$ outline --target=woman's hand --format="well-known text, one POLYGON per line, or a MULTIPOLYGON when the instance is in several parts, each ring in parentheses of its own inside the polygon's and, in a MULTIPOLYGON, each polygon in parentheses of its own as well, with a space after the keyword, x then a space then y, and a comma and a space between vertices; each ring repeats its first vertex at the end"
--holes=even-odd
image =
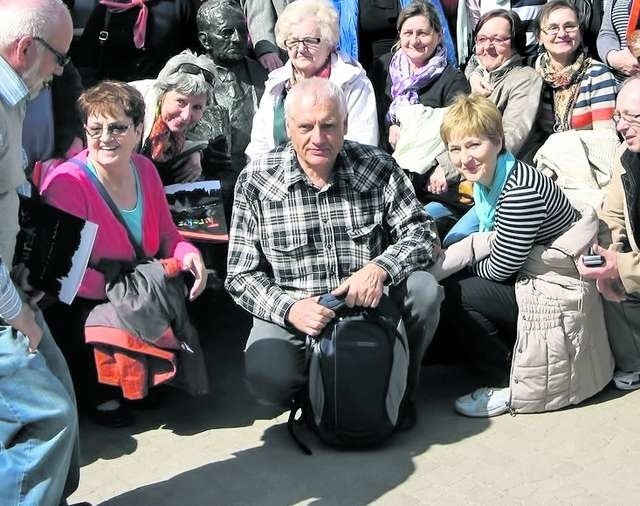
POLYGON ((199 252, 189 252, 183 257, 182 264, 183 271, 189 271, 194 276, 195 280, 189 294, 189 300, 192 301, 196 299, 202 292, 206 286, 207 276, 208 274, 202 257, 199 252))
POLYGON ((436 165, 432 172, 427 181, 426 188, 427 191, 433 194, 440 194, 446 192, 448 188, 448 185, 444 169, 440 165, 436 165))
POLYGON ((400 129, 399 125, 394 125, 389 126, 389 134, 388 139, 391 146, 395 149, 395 148, 400 136, 400 129))
POLYGON ((195 152, 190 155, 182 165, 175 173, 175 178, 176 182, 181 183, 192 182, 198 180, 202 173, 201 152, 195 152))
POLYGON ((480 74, 474 72, 470 75, 469 80, 470 87, 472 93, 476 93, 486 97, 490 95, 492 91, 492 87, 485 82, 480 74))
POLYGON ((610 51, 607 55, 607 61, 610 66, 629 76, 638 72, 640 72, 640 64, 637 58, 632 54, 628 48, 610 51))

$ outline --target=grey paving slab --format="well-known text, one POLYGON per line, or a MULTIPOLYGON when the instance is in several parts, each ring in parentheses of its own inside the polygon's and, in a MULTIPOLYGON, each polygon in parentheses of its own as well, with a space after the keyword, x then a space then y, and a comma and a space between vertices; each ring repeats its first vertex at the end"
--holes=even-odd
POLYGON ((104 429, 82 419, 83 466, 80 488, 71 499, 109 506, 288 505, 445 505, 636 504, 640 501, 639 457, 640 453, 640 392, 622 393, 609 388, 582 406, 553 413, 497 417, 493 419, 470 419, 458 416, 451 410, 454 398, 476 387, 474 378, 458 367, 435 366, 423 368, 418 425, 410 432, 397 434, 383 448, 357 452, 339 451, 322 446, 309 432, 301 432, 315 453, 305 457, 286 434, 286 414, 256 404, 246 389, 242 374, 242 349, 250 321, 240 312, 225 306, 221 311, 211 311, 205 347, 210 367, 212 391, 206 398, 188 399, 171 390, 158 410, 137 411, 137 424, 127 429, 104 429))

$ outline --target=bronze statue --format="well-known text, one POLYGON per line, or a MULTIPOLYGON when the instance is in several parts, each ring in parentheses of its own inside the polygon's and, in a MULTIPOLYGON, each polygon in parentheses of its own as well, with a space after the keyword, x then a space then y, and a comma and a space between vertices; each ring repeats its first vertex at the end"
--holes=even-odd
POLYGON ((208 0, 202 4, 197 13, 198 38, 216 67, 213 81, 214 99, 208 107, 198 125, 188 134, 188 138, 196 140, 208 139, 210 144, 204 155, 205 174, 211 178, 221 179, 226 206, 229 208, 236 178, 246 163, 245 149, 249 142, 253 118, 263 92, 267 75, 263 67, 256 61, 247 57, 248 51, 248 34, 246 20, 243 12, 236 0, 208 0))

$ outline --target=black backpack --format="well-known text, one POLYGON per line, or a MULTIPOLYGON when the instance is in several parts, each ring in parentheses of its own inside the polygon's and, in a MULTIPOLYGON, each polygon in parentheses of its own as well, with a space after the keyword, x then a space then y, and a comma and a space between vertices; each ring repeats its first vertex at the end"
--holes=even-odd
POLYGON ((293 431, 294 418, 299 408, 303 408, 303 418, 325 443, 333 446, 357 448, 367 447, 381 443, 392 434, 398 421, 400 405, 405 393, 409 360, 409 352, 406 334, 399 310, 388 297, 384 295, 377 308, 349 308, 340 299, 328 294, 320 298, 320 303, 334 310, 337 316, 317 338, 307 337, 308 363, 308 388, 294 404, 289 420, 289 432, 304 452, 311 455, 310 449, 298 439, 293 431))

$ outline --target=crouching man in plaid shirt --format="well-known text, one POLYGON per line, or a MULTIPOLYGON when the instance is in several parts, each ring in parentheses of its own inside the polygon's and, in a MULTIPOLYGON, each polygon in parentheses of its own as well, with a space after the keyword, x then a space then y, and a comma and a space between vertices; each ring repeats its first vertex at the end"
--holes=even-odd
POLYGON ((240 175, 236 186, 230 238, 226 287, 237 302, 255 317, 245 352, 246 373, 254 395, 263 402, 289 406, 294 394, 305 385, 305 335, 318 336, 335 313, 318 304, 318 296, 327 292, 345 296, 348 306, 375 307, 386 288, 401 310, 408 335, 410 350, 407 393, 401 414, 400 424, 409 429, 416 421, 414 401, 422 359, 438 324, 442 289, 430 274, 421 270, 430 265, 436 252, 436 238, 407 178, 391 156, 374 147, 343 140, 347 129, 347 106, 341 89, 326 79, 313 78, 294 85, 285 100, 285 120, 290 142, 250 162, 240 175))

